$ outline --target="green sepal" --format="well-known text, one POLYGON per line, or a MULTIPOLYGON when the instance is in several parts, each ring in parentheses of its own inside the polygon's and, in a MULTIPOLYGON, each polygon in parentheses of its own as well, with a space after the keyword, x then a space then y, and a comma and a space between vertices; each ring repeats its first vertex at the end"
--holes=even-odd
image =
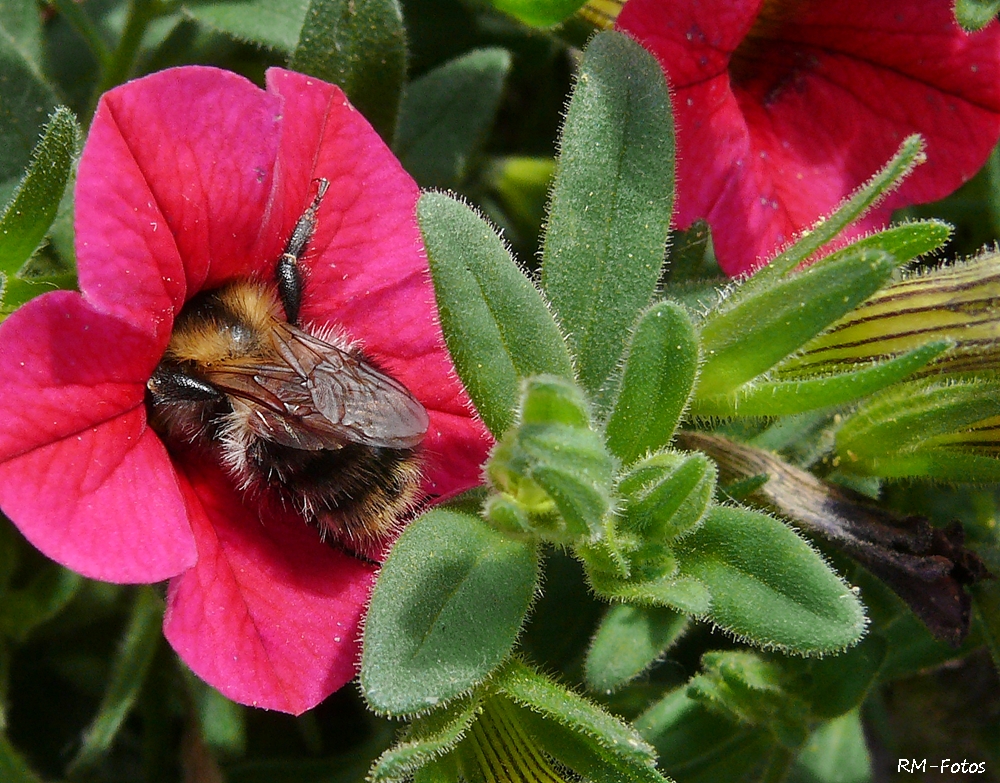
POLYGON ((507 697, 517 706, 517 720, 537 744, 549 755, 593 783, 666 783, 665 778, 656 771, 654 751, 634 729, 580 696, 531 669, 513 658, 491 681, 497 693, 507 697))
POLYGON ((679 780, 701 783, 747 780, 752 772, 762 767, 774 744, 773 736, 764 729, 742 726, 718 713, 711 711, 701 702, 691 697, 686 686, 668 693, 635 720, 634 724, 642 736, 655 747, 664 771, 679 780))
POLYGON ((540 293, 516 265, 503 243, 488 224, 465 205, 443 194, 426 193, 419 199, 417 213, 426 246, 444 336, 457 371, 485 423, 498 438, 514 424, 521 379, 537 374, 546 373, 569 379, 573 377, 572 363, 561 333, 540 293))
MULTIPOLYGON (((970 428, 1000 415, 1000 389, 995 381, 979 380, 946 381, 925 379, 891 387, 869 400, 843 422, 836 435, 836 446, 840 466, 847 471, 892 476, 921 474, 898 472, 904 464, 907 470, 935 470, 935 456, 941 454, 939 469, 947 469, 947 465, 975 467, 976 448, 980 441, 970 428), (963 455, 962 448, 970 450, 963 455)), ((992 447, 987 439, 984 450, 992 447)))
POLYGON ((111 676, 100 703, 97 714, 83 735, 82 744, 68 768, 71 775, 94 765, 106 755, 128 716, 138 700, 162 637, 161 629, 164 609, 163 601, 153 588, 145 586, 137 590, 129 622, 111 667, 111 676))
MULTIPOLYGON (((918 165, 926 161, 925 146, 922 138, 915 134, 904 139, 899 149, 890 161, 853 195, 842 203, 830 216, 819 220, 793 245, 770 261, 733 293, 727 304, 735 306, 744 299, 772 286, 812 257, 822 247, 838 237, 848 226, 859 218, 873 205, 899 184, 918 165)), ((821 266, 828 262, 829 257, 816 262, 821 266)))
POLYGON ((373 126, 387 143, 393 140, 406 70, 406 34, 400 0, 310 0, 291 61, 291 69, 340 85, 351 102, 373 126))
POLYGON ((1000 8, 1000 0, 956 0, 954 7, 956 19, 963 29, 969 32, 979 31, 995 18, 1000 8))
POLYGON ((478 690, 468 696, 453 701, 445 706, 413 720, 399 742, 381 755, 370 770, 368 778, 373 783, 402 783, 407 780, 418 770, 452 750, 466 734, 477 716, 484 694, 478 690))
POLYGON ((694 415, 726 417, 734 416, 763 417, 791 415, 847 403, 875 393, 903 380, 948 350, 951 345, 949 341, 936 341, 892 359, 846 373, 813 378, 771 381, 753 381, 726 395, 698 399, 693 408, 694 415))
POLYGON ((693 529, 702 519, 714 494, 717 472, 716 464, 701 453, 664 452, 646 458, 633 466, 619 481, 618 491, 623 500, 620 514, 624 528, 637 534, 646 542, 669 542, 693 529))
POLYGON ((494 450, 486 467, 487 476, 494 487, 522 506, 529 518, 539 517, 536 532, 547 540, 571 545, 582 539, 595 540, 603 536, 606 516, 612 507, 611 488, 615 465, 599 434, 591 428, 587 403, 577 386, 555 376, 535 376, 525 381, 521 405, 520 424, 508 432, 494 450))
POLYGON ((225 34, 237 40, 249 42, 288 54, 293 53, 297 47, 307 11, 310 7, 310 0, 222 0, 218 2, 200 2, 187 0, 183 7, 185 14, 212 29, 225 34))
POLYGON ((809 712, 806 703, 786 689, 786 675, 779 663, 765 660, 755 653, 745 651, 707 652, 702 659, 703 671, 688 683, 688 694, 734 720, 747 725, 766 727, 785 748, 794 749, 802 745, 808 735, 809 712))
POLYGON ((374 711, 391 715, 406 715, 424 712, 464 693, 482 681, 509 655, 536 593, 539 576, 538 554, 534 543, 510 539, 471 515, 435 508, 406 527, 386 561, 374 589, 365 629, 360 679, 363 692, 374 711))
POLYGON ((403 98, 394 146, 394 150, 407 170, 422 187, 456 188, 460 185, 469 172, 472 159, 493 124, 511 65, 511 56, 505 49, 493 48, 475 50, 436 68, 408 85, 403 98))
POLYGON ((653 305, 641 315, 631 339, 623 371, 605 428, 608 447, 626 466, 648 453, 655 452, 668 445, 690 399, 698 370, 699 356, 699 342, 692 323, 684 307, 672 302, 661 302, 653 305))
POLYGON ((595 35, 586 50, 564 124, 542 255, 542 284, 573 346, 581 384, 592 395, 601 392, 624 351, 628 335, 640 311, 650 303, 663 265, 673 203, 674 141, 669 98, 663 72, 656 60, 632 39, 613 31, 595 35))
POLYGON ((689 621, 687 616, 672 609, 661 607, 641 607, 624 604, 610 607, 601 622, 590 644, 585 663, 585 677, 588 687, 595 691, 609 693, 626 684, 651 667, 681 636, 687 628, 689 621))
POLYGON ((706 585, 712 596, 708 619, 738 637, 759 645, 807 655, 843 650, 858 641, 867 625, 864 610, 857 597, 812 548, 790 528, 773 517, 742 507, 715 506, 711 509, 699 527, 674 544, 682 577, 696 578, 706 585))
POLYGON ((20 270, 42 242, 55 217, 82 143, 82 132, 72 111, 61 106, 51 115, 33 152, 30 165, 0 217, 0 273, 9 278, 20 270))
POLYGON ((656 606, 672 608, 683 613, 700 617, 708 614, 712 604, 712 595, 705 583, 696 578, 680 576, 670 572, 659 578, 646 580, 630 580, 618 578, 596 569, 588 569, 588 576, 594 593, 605 600, 618 601, 641 606, 656 606))
POLYGON ((1000 458, 970 453, 952 449, 942 449, 938 448, 891 454, 881 456, 865 462, 841 461, 840 466, 847 471, 893 479, 906 478, 924 478, 937 481, 960 483, 987 484, 1000 483, 1000 458))
POLYGON ((492 0, 492 5, 499 10, 509 14, 524 23, 538 28, 549 28, 559 24, 568 19, 581 7, 585 4, 586 0, 492 0))
POLYGON ((892 256, 881 251, 861 248, 847 248, 835 259, 778 282, 754 296, 742 299, 740 303, 708 314, 701 330, 703 364, 696 391, 695 408, 701 399, 726 395, 775 365, 829 325, 873 294, 887 281, 899 262, 892 256))

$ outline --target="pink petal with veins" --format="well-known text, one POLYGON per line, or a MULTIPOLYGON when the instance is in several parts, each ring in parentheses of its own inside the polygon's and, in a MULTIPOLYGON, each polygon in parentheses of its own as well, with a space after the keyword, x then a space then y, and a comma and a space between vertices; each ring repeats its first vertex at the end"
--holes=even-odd
POLYGON ((56 292, 31 301, 0 325, 0 399, 5 407, 0 420, 0 506, 32 543, 51 558, 87 576, 117 582, 154 582, 177 574, 194 563, 194 544, 172 466, 160 441, 146 427, 143 403, 146 380, 158 356, 151 338, 116 319, 94 311, 78 293, 56 292))
POLYGON ((81 161, 76 194, 76 237, 81 289, 97 306, 159 336, 168 336, 174 314, 193 293, 258 270, 265 259, 251 255, 265 218, 280 125, 280 102, 238 75, 212 68, 188 67, 166 70, 115 89, 102 97, 81 161))
POLYGON ((919 131, 926 140, 929 159, 857 228, 882 227, 894 207, 940 199, 978 171, 1000 135, 1000 27, 995 22, 976 35, 967 35, 956 26, 948 0, 893 0, 861 4, 847 0, 793 2, 700 2, 664 3, 657 0, 628 0, 616 26, 634 35, 657 55, 673 88, 678 150, 678 224, 683 228, 699 217, 711 223, 716 256, 729 275, 748 271, 834 208, 885 164, 905 137, 919 131))
POLYGON ((192 670, 231 699, 248 705, 300 714, 355 677, 359 648, 359 625, 374 581, 374 568, 320 541, 316 531, 294 516, 265 513, 233 491, 230 481, 211 464, 188 464, 184 492, 198 548, 198 565, 171 582, 164 628, 167 639, 192 670))

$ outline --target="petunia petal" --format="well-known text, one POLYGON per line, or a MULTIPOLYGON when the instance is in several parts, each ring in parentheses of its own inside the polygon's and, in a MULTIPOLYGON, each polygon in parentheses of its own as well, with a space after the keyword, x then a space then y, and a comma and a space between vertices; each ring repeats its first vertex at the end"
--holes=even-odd
POLYGON ((261 262, 251 256, 266 213, 280 125, 280 102, 240 76, 213 68, 185 67, 160 72, 108 92, 100 102, 80 164, 76 196, 76 237, 81 289, 101 309, 116 314, 145 331, 161 336, 169 334, 173 315, 190 295, 234 276, 254 272, 261 262))
POLYGON ((971 37, 957 27, 949 3, 942 0, 889 0, 868 5, 839 0, 824 2, 661 3, 656 0, 629 0, 618 19, 618 28, 631 32, 657 55, 675 89, 674 105, 678 129, 678 222, 682 227, 703 216, 711 223, 717 258, 729 274, 746 272, 835 206, 888 160, 906 135, 919 131, 927 141, 929 163, 921 167, 859 228, 884 225, 893 207, 943 198, 979 169, 1000 134, 1000 28, 995 24, 971 37))
POLYGON ((117 582, 155 582, 179 573, 194 563, 195 549, 176 479, 163 445, 145 425, 144 384, 156 359, 156 346, 150 338, 114 318, 94 311, 78 293, 56 292, 35 299, 9 317, 0 327, 0 396, 6 409, 0 419, 0 506, 33 544, 54 560, 90 577, 117 582))
POLYGON ((447 496, 480 483, 480 467, 489 449, 489 440, 456 376, 438 324, 433 289, 415 215, 418 187, 364 118, 348 102, 339 88, 287 70, 273 69, 268 72, 268 89, 283 98, 283 123, 276 178, 276 192, 261 254, 277 258, 283 243, 315 192, 314 178, 325 177, 331 184, 320 211, 317 230, 306 258, 307 282, 302 319, 318 324, 339 326, 402 381, 427 409, 432 423, 424 443, 428 494, 447 496))
POLYGON ((234 491, 229 480, 210 464, 190 463, 183 487, 198 548, 198 564, 171 582, 164 631, 172 646, 195 673, 236 702, 298 714, 312 707, 354 677, 359 653, 359 625, 374 579, 374 568, 320 541, 317 531, 296 518, 265 513, 234 491))

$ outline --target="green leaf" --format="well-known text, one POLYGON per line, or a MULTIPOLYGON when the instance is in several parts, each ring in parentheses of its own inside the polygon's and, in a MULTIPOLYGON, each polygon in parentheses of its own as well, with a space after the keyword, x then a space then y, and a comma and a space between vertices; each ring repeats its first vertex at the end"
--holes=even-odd
POLYGON ((688 685, 688 693, 710 707, 745 725, 766 727, 785 749, 794 750, 803 744, 808 735, 809 712, 805 702, 786 688, 787 677, 779 662, 765 659, 754 652, 736 650, 705 653, 702 659, 703 672, 695 676, 688 685))
POLYGON ((810 546, 787 526, 770 516, 744 508, 719 506, 712 509, 698 528, 675 544, 681 575, 696 578, 708 586, 712 600, 709 619, 739 637, 761 645, 808 655, 841 650, 855 643, 865 630, 865 614, 857 597, 810 546))
POLYGON ((23 757, 14 747, 5 734, 0 734, 0 779, 7 783, 42 783, 42 778, 33 771, 23 757))
POLYGON ((16 48, 23 59, 31 63, 40 70, 43 57, 42 46, 42 16, 35 5, 21 0, 0 0, 0 48, 7 47, 16 48))
POLYGON ((957 21, 966 31, 971 32, 979 30, 984 27, 995 17, 1000 9, 1000 0, 956 0, 955 7, 955 13, 957 21))
POLYGON ((230 700, 195 676, 190 670, 184 669, 185 679, 193 699, 203 742, 214 750, 229 757, 245 755, 247 740, 247 708, 230 700))
POLYGON ((508 219, 514 223, 517 231, 533 244, 540 233, 555 168, 554 158, 512 156, 495 159, 487 166, 483 176, 497 196, 508 219))
POLYGON ((580 381, 588 392, 599 393, 621 357, 636 317, 651 301, 663 263, 673 203, 674 141, 669 99, 663 73, 655 59, 634 41, 619 33, 605 32, 596 36, 587 47, 564 125, 543 253, 542 284, 575 351, 580 381))
POLYGON ((391 143, 395 131, 406 67, 406 34, 399 0, 310 0, 291 62, 293 69, 339 85, 343 88, 348 98, 375 128, 387 143, 391 143))
POLYGON ((893 359, 850 372, 816 378, 789 380, 752 382, 726 395, 697 399, 693 412, 699 416, 721 416, 771 417, 790 415, 847 403, 879 391, 903 380, 949 349, 951 342, 935 341, 893 359))
POLYGON ((542 28, 548 28, 559 24, 571 17, 577 10, 585 4, 586 0, 492 0, 494 7, 515 17, 526 24, 542 28))
POLYGON ((863 728, 858 710, 853 710, 820 726, 812 735, 797 758, 793 779, 805 783, 867 783, 872 780, 872 767, 863 728))
POLYGON ((408 85, 403 98, 394 148, 405 168, 424 187, 458 187, 469 173, 470 163, 494 122, 511 64, 511 55, 504 49, 493 48, 476 50, 436 68, 408 85))
POLYGON ((896 258, 881 251, 849 248, 834 261, 814 266, 801 273, 783 280, 751 297, 741 299, 740 304, 708 314, 701 330, 703 365, 696 392, 698 400, 727 394, 772 367, 847 312, 869 297, 885 283, 898 264, 896 258))
POLYGON ((63 106, 53 113, 33 153, 31 164, 0 217, 0 272, 9 277, 21 269, 43 240, 56 215, 58 207, 82 143, 82 133, 72 112, 63 106))
POLYGON ((456 700, 443 708, 435 710, 428 715, 414 719, 402 740, 379 757, 369 774, 369 779, 374 783, 393 783, 405 781, 418 770, 455 747, 467 732, 476 718, 482 702, 482 694, 456 700))
POLYGON ((688 617, 669 608, 618 605, 610 608, 603 619, 590 645, 585 664, 586 683, 592 690, 610 693, 635 678, 654 664, 688 627, 688 617))
POLYGON ((161 639, 161 628, 163 616, 163 601, 151 587, 138 589, 129 624, 112 665, 111 677, 95 718, 84 734, 81 747, 70 765, 70 771, 78 771, 94 764, 106 754, 139 696, 161 639))
POLYGON ((874 684, 887 652, 885 639, 870 633, 862 642, 844 653, 819 659, 807 659, 789 658, 784 661, 783 666, 797 678, 793 688, 795 693, 809 704, 812 717, 823 719, 832 719, 847 713, 861 704, 874 684))
POLYGON ((34 629, 62 612, 77 593, 84 581, 81 576, 54 563, 48 562, 38 569, 26 586, 5 593, 0 601, 0 632, 16 640, 24 640, 34 629))
POLYGON ((662 767, 666 773, 684 782, 715 783, 746 780, 751 771, 762 766, 774 742, 765 730, 742 727, 719 714, 710 711, 700 702, 689 697, 686 687, 670 692, 636 719, 635 726, 642 736, 656 748, 662 767))
POLYGON ((656 771, 653 751, 632 728, 578 695, 532 670, 517 660, 510 660, 493 681, 494 688, 517 704, 516 719, 533 739, 550 755, 593 783, 665 783, 665 779, 656 771))
POLYGON ((32 299, 46 292, 56 290, 75 290, 78 282, 76 273, 64 273, 55 275, 31 279, 12 277, 6 279, 2 293, 3 311, 7 313, 11 312, 32 299))
POLYGON ((28 163, 39 134, 46 119, 56 107, 57 98, 29 54, 12 39, 12 31, 0 26, 0 82, 3 86, 3 100, 0 104, 0 184, 20 176, 28 163))
POLYGON ((608 448, 627 465, 668 445, 690 399, 698 369, 699 342, 685 308, 671 302, 662 302, 654 305, 641 315, 631 340, 621 380, 607 421, 606 432, 608 448))
POLYGON ((290 54, 296 49, 309 4, 309 0, 224 0, 220 2, 200 2, 189 0, 182 8, 193 19, 213 29, 226 34, 238 40, 245 41, 290 54))
POLYGON ((945 482, 991 484, 1000 482, 1000 458, 946 449, 927 449, 908 452, 890 454, 865 462, 842 462, 841 467, 850 472, 887 478, 923 478, 945 482))
POLYGON ((409 525, 396 543, 375 586, 365 629, 360 683, 371 706, 379 712, 395 715, 419 713, 458 696, 485 679, 509 654, 534 597, 538 580, 538 557, 534 544, 508 539, 473 516, 439 509, 430 511, 409 525))
POLYGON ((497 437, 513 425, 522 379, 535 374, 548 373, 572 380, 573 366, 560 332, 540 293, 516 266, 502 242, 486 222, 465 205, 443 194, 425 193, 418 203, 418 217, 426 246, 444 335, 457 371, 484 422, 497 437))

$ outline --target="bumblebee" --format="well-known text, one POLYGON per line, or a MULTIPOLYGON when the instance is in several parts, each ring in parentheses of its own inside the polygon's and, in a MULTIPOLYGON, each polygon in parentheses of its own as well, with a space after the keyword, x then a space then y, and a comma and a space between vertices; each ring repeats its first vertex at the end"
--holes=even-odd
POLYGON ((319 208, 330 183, 319 178, 316 195, 298 221, 275 268, 275 285, 252 279, 238 280, 195 296, 179 313, 165 354, 146 385, 150 425, 171 445, 192 444, 212 449, 242 491, 271 496, 292 507, 320 529, 321 537, 366 544, 389 533, 402 515, 416 503, 421 476, 418 449, 429 425, 426 411, 410 392, 334 328, 317 329, 298 323, 304 284, 299 262, 314 234, 319 208))

